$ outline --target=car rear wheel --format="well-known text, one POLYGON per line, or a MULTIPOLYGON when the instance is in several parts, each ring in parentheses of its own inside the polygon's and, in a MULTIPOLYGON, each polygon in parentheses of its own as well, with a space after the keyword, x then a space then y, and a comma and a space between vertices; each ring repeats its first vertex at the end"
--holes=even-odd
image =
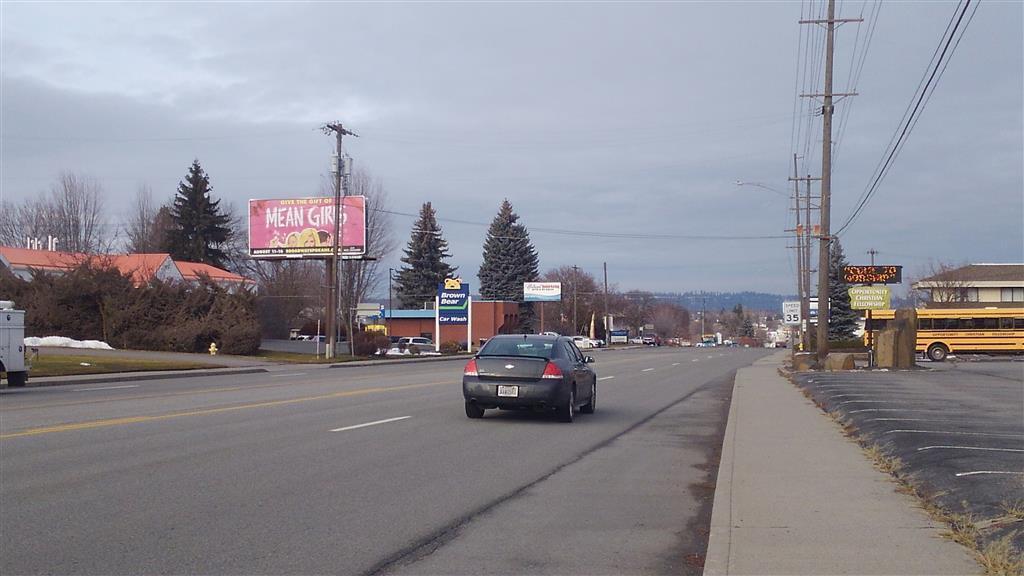
POLYGON ((933 344, 928 348, 927 353, 928 357, 933 361, 940 362, 945 360, 949 351, 943 344, 933 344))
POLYGON ((575 397, 574 390, 570 388, 569 396, 566 404, 558 408, 558 416, 561 421, 567 423, 573 422, 576 408, 575 405, 575 397))
POLYGON ((474 419, 478 419, 483 417, 485 409, 469 401, 465 401, 465 409, 467 417, 474 419))
POLYGON ((596 409, 596 382, 591 387, 591 394, 588 403, 581 407, 580 412, 584 414, 593 414, 596 409))

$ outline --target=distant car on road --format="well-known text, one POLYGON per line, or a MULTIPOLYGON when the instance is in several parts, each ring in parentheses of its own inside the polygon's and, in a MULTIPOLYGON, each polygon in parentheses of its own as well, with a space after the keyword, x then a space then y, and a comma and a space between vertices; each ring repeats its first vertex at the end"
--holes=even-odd
POLYGON ((578 348, 583 349, 589 349, 595 347, 594 341, 589 338, 585 336, 573 336, 572 339, 578 348))
POLYGON ((430 339, 423 337, 401 337, 398 341, 399 347, 406 347, 410 345, 415 345, 419 347, 433 347, 434 343, 430 339))
POLYGON ((466 364, 462 381, 466 413, 469 418, 482 418, 487 408, 554 410, 562 422, 573 422, 577 409, 582 413, 591 414, 596 410, 596 375, 589 365, 594 359, 583 355, 570 338, 535 335, 499 335, 490 339, 477 355, 466 364))

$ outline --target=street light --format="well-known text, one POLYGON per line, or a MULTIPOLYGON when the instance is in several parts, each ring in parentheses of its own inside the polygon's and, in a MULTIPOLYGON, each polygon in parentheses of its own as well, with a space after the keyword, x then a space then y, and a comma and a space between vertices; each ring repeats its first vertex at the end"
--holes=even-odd
POLYGON ((783 196, 788 198, 790 196, 789 194, 776 189, 758 182, 747 182, 740 180, 736 180, 735 183, 736 186, 752 186, 764 189, 783 196))

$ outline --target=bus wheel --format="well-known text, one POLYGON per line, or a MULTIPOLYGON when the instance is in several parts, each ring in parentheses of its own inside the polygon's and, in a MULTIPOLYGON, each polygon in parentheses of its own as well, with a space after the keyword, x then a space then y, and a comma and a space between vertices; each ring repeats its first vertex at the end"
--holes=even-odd
POLYGON ((928 348, 927 353, 928 358, 936 362, 940 362, 945 360, 949 351, 944 344, 933 344, 928 348))

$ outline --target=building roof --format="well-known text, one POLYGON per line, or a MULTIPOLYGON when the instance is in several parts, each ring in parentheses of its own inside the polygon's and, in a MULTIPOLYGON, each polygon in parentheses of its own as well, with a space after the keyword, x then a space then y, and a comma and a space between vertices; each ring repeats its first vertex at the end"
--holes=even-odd
POLYGON ((981 263, 977 264, 971 264, 958 268, 944 271, 929 277, 921 279, 918 283, 953 282, 967 283, 982 282, 1020 282, 1024 281, 1024 264, 998 264, 981 263))
POLYGON ((165 253, 158 254, 136 254, 114 255, 109 256, 111 265, 119 270, 122 274, 129 275, 136 285, 146 284, 153 279, 164 264, 170 260, 170 255, 165 253))
POLYGON ((195 281, 204 275, 216 282, 250 284, 254 282, 239 275, 207 264, 172 260, 168 253, 114 254, 89 255, 83 254, 0 246, 0 259, 10 268, 53 270, 68 270, 87 260, 93 259, 97 262, 114 267, 124 274, 129 276, 136 285, 146 284, 157 276, 161 269, 169 263, 177 270, 178 274, 169 279, 183 279, 187 281, 195 281))
POLYGON ((204 263, 200 263, 180 261, 174 261, 183 278, 190 281, 197 280, 202 276, 206 276, 216 282, 247 283, 255 283, 252 281, 242 276, 204 263))
POLYGON ((37 250, 5 246, 0 246, 0 254, 7 265, 13 267, 42 269, 47 270, 72 268, 88 258, 85 254, 37 250))

